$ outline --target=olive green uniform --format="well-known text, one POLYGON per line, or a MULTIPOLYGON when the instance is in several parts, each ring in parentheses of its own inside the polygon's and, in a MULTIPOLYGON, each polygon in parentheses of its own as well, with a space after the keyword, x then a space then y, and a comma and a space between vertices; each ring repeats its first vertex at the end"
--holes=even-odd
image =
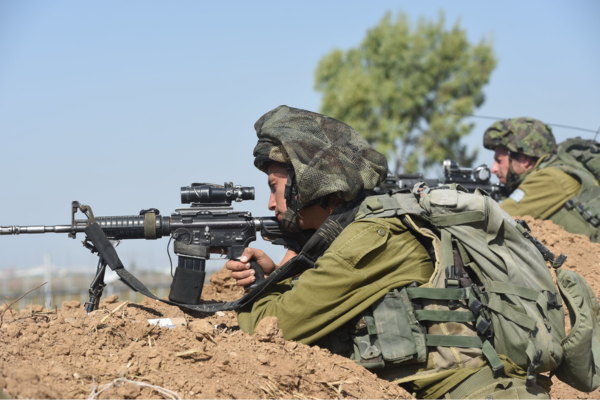
POLYGON ((394 288, 405 286, 413 282, 426 283, 435 270, 426 250, 397 218, 384 219, 365 219, 353 222, 347 226, 318 261, 313 269, 305 271, 293 285, 290 278, 280 283, 271 291, 238 314, 240 328, 251 335, 262 318, 276 316, 285 339, 310 344, 340 328, 394 288))
POLYGON ((539 168, 540 165, 546 157, 541 157, 533 168, 521 176, 521 182, 515 191, 506 199, 501 204, 501 208, 512 216, 523 216, 527 215, 537 219, 548 219, 559 210, 571 198, 579 192, 581 185, 575 178, 555 167, 539 168))
MULTIPOLYGON (((413 282, 425 284, 434 272, 434 267, 430 257, 424 247, 398 218, 374 219, 367 218, 354 222, 347 226, 317 262, 314 269, 307 270, 296 280, 288 279, 278 284, 270 291, 250 306, 242 309, 238 315, 239 326, 243 331, 252 334, 260 321, 265 317, 274 316, 278 318, 284 338, 307 344, 321 343, 328 336, 356 317, 392 289, 409 285, 413 282)), ((474 382, 479 390, 482 383, 490 390, 490 385, 498 385, 497 398, 512 398, 516 393, 505 388, 518 388, 532 398, 533 392, 525 390, 525 372, 501 355, 510 376, 495 380, 486 376, 484 382, 479 378, 478 371, 489 371, 488 367, 453 370, 431 379, 420 379, 409 383, 408 388, 421 396, 436 398, 452 389, 460 397, 464 396, 464 384, 455 386, 464 381, 469 389, 474 382)), ((384 379, 395 380, 393 371, 376 371, 384 379)), ((540 398, 547 398, 546 392, 540 390, 540 398)))

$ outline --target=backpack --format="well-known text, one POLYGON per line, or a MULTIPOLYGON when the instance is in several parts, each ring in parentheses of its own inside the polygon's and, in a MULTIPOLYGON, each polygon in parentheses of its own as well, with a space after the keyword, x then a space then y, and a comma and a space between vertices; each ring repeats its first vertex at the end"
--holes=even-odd
POLYGON ((564 163, 576 168, 583 168, 591 173, 597 181, 600 181, 600 143, 590 140, 581 139, 580 137, 568 139, 558 145, 557 152, 558 158, 564 163))
MULTIPOLYGON (((562 255, 557 258, 532 236, 524 222, 514 220, 483 191, 477 190, 473 195, 457 185, 431 189, 423 185, 409 193, 399 192, 370 197, 361 206, 356 218, 399 217, 418 236, 429 239, 436 268, 427 285, 396 288, 367 309, 361 316, 359 323, 347 333, 354 344, 354 351, 349 357, 370 369, 393 367, 394 379, 399 383, 443 373, 450 369, 480 365, 475 360, 485 358, 496 376, 504 370, 500 353, 528 372, 528 385, 535 383, 535 374, 554 370, 557 377, 579 390, 591 391, 598 387, 600 380, 595 363, 600 361, 600 320, 598 303, 592 291, 579 283, 584 281, 582 277, 571 271, 557 269, 559 288, 555 285, 545 259, 558 269, 566 257, 562 255), (575 321, 569 336, 565 335, 563 297, 575 321), (411 364, 433 359, 433 366, 427 370, 414 368, 411 364), (403 364, 409 367, 404 375, 397 372, 403 364), (427 352, 436 353, 428 359, 427 352)), ((384 378, 386 373, 377 373, 384 378)))
POLYGON ((558 145, 557 154, 542 162, 538 168, 554 167, 572 176, 581 183, 581 188, 577 194, 566 202, 560 210, 549 218, 569 232, 586 235, 594 242, 600 242, 600 188, 599 184, 600 176, 600 144, 592 140, 586 140, 579 138, 571 138, 558 145))
POLYGON ((589 285, 580 275, 572 271, 557 269, 556 273, 558 286, 569 311, 570 322, 572 328, 568 335, 561 343, 564 350, 564 359, 562 363, 556 370, 552 371, 560 380, 583 392, 591 392, 600 386, 600 378, 599 374, 600 368, 600 305, 589 285))

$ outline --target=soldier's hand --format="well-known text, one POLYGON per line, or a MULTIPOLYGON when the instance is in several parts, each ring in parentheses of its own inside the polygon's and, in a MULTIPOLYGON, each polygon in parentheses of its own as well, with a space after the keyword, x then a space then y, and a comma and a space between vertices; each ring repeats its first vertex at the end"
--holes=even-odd
POLYGON ((259 264, 265 276, 267 276, 273 272, 277 267, 273 260, 265 254, 262 250, 251 248, 246 248, 240 258, 240 261, 229 260, 224 266, 232 272, 231 275, 237 282, 238 286, 247 286, 255 281, 255 272, 250 265, 250 260, 252 260, 259 264))

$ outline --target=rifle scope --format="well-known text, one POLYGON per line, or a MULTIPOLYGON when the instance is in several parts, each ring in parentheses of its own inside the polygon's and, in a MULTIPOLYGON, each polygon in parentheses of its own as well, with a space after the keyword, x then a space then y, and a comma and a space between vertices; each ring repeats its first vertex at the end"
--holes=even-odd
POLYGON ((230 205, 232 201, 240 202, 244 200, 255 200, 255 191, 254 187, 243 187, 238 185, 234 186, 231 182, 226 182, 223 186, 219 185, 204 183, 193 183, 189 186, 181 187, 181 204, 195 203, 206 204, 217 204, 230 205))
POLYGON ((443 160, 443 169, 446 180, 448 182, 466 183, 471 182, 485 184, 489 183, 489 180, 491 176, 491 170, 484 164, 475 168, 471 168, 461 167, 456 161, 448 160, 443 160))

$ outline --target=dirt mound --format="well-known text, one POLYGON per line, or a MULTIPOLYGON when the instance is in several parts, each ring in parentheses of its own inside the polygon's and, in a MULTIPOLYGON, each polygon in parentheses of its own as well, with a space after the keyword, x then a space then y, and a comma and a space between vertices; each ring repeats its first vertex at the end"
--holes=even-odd
MULTIPOLYGON (((219 398, 411 398, 402 388, 382 380, 349 360, 324 350, 284 340, 274 318, 266 318, 252 337, 239 330, 235 312, 226 312, 199 319, 191 318, 175 307, 149 299, 139 304, 121 302, 113 296, 101 302, 101 309, 87 316, 80 302, 64 302, 60 310, 43 310, 41 306, 34 306, 17 313, 6 312, 0 332, 0 386, 12 396, 21 398, 219 398), (147 319, 182 318, 186 323, 170 329, 149 324, 147 319)), ((211 277, 211 285, 205 286, 203 298, 221 301, 238 299, 243 292, 228 275, 228 271, 221 271, 211 277)))
MULTIPOLYGON (((80 302, 63 302, 61 309, 47 310, 35 305, 17 313, 10 310, 4 313, 0 335, 0 385, 9 395, 20 398, 336 398, 412 398, 409 394, 394 384, 378 379, 375 375, 344 358, 321 349, 283 340, 275 318, 266 318, 252 337, 239 330, 235 313, 225 312, 202 318, 191 318, 175 307, 150 299, 138 304, 120 301, 113 296, 101 301, 101 309, 87 316, 80 302), (173 328, 150 325, 148 319, 170 318, 173 328)), ((564 267, 578 272, 586 278, 600 298, 600 244, 591 243, 586 237, 566 233, 550 221, 538 221, 525 217, 534 234, 555 254, 565 253, 568 257, 564 267)), ((205 286, 203 296, 206 300, 229 301, 242 297, 243 292, 229 276, 228 271, 224 270, 211 276, 211 285, 205 286)), ((579 392, 554 379, 551 396, 556 399, 600 398, 600 390, 589 394, 579 392)))

